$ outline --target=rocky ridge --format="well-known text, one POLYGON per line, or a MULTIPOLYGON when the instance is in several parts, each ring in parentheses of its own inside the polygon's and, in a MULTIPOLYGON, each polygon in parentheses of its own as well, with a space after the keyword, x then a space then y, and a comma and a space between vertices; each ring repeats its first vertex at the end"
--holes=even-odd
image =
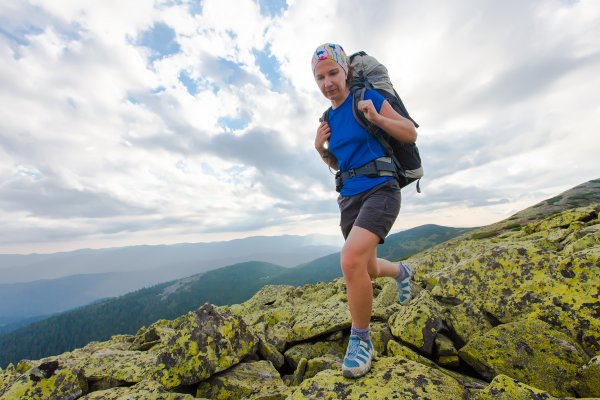
POLYGON ((343 379, 340 369, 350 327, 343 279, 302 287, 266 286, 245 303, 226 307, 207 305, 174 320, 161 320, 131 335, 118 335, 105 342, 93 342, 78 350, 39 360, 23 360, 0 371, 0 400, 9 399, 337 399, 554 399, 600 397, 600 180, 595 180, 526 210, 502 222, 460 236, 408 259, 415 271, 415 297, 405 306, 398 305, 395 283, 388 279, 375 279, 372 335, 378 356, 370 373, 358 380, 343 379))

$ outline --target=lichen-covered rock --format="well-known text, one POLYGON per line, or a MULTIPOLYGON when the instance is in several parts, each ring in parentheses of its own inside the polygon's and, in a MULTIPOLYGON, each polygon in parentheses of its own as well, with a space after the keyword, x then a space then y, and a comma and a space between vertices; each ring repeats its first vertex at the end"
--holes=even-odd
POLYGON ((434 347, 436 335, 442 329, 443 325, 441 317, 442 309, 431 296, 428 291, 421 291, 417 297, 413 299, 407 306, 401 308, 398 312, 391 316, 388 322, 392 335, 403 342, 412 346, 427 354, 432 354, 434 347))
POLYGON ((217 400, 238 399, 263 399, 282 400, 286 398, 291 391, 284 383, 277 371, 269 361, 257 361, 257 362, 243 363, 237 365, 228 370, 214 376, 207 380, 200 383, 198 387, 196 397, 204 397, 217 400))
POLYGON ((576 342, 568 337, 564 333, 553 330, 547 323, 536 320, 525 320, 497 326, 485 334, 472 340, 458 352, 460 357, 485 377, 490 379, 499 374, 504 374, 534 387, 547 391, 555 396, 566 396, 573 395, 570 385, 579 367, 586 362, 586 355, 579 347, 576 342))
POLYGON ((293 346, 285 352, 285 356, 288 363, 292 368, 297 368, 298 365, 301 359, 305 358, 308 360, 326 355, 330 355, 341 360, 344 356, 348 339, 343 337, 339 340, 335 341, 328 341, 312 343, 304 343, 293 346))
POLYGON ((388 344, 388 355, 396 357, 402 357, 429 367, 437 369, 443 373, 453 378, 466 388, 472 388, 481 389, 487 386, 487 382, 441 367, 433 361, 419 354, 395 341, 391 340, 388 344))
POLYGON ((491 324, 475 304, 468 302, 464 302, 447 309, 444 315, 444 319, 456 342, 458 348, 462 347, 473 338, 486 332, 492 328, 491 324))
POLYGON ((309 361, 305 358, 300 359, 296 368, 292 375, 287 375, 283 377, 284 383, 288 386, 297 386, 303 381, 305 372, 309 361))
POLYGON ((80 371, 65 366, 56 361, 38 364, 17 378, 10 386, 6 387, 0 398, 2 400, 46 400, 62 399, 67 400, 76 399, 82 396, 87 390, 87 383, 80 371))
POLYGON ((376 352, 379 356, 385 355, 387 348, 387 343, 394 338, 391 332, 387 323, 379 322, 373 322, 371 325, 370 334, 373 345, 376 352))
POLYGON ((487 387, 471 397, 474 400, 559 400, 546 392, 513 379, 505 375, 497 375, 487 387))
POLYGON ((18 376, 18 374, 13 364, 9 364, 4 371, 0 367, 0 394, 16 380, 18 376))
MULTIPOLYGON (((600 353, 600 295, 597 289, 600 281, 600 248, 597 244, 600 236, 598 214, 600 203, 590 206, 563 211, 557 214, 538 218, 534 222, 526 223, 517 231, 500 233, 486 237, 482 232, 451 241, 424 252, 410 260, 417 272, 416 280, 428 283, 432 293, 435 297, 458 303, 465 302, 475 306, 502 323, 528 318, 544 320, 558 330, 568 332, 572 338, 576 338, 589 355, 600 353)), ((503 228, 501 223, 490 231, 503 228)))
POLYGON ((308 360, 304 374, 303 378, 306 379, 312 378, 320 372, 326 370, 341 370, 343 359, 332 355, 325 355, 308 360))
POLYGON ((337 284, 331 285, 315 285, 315 287, 305 287, 305 291, 310 293, 304 293, 302 297, 305 301, 308 295, 312 300, 296 304, 294 317, 291 324, 292 326, 288 338, 288 342, 296 342, 308 340, 326 334, 349 328, 351 325, 351 319, 347 303, 347 299, 344 285, 339 282, 337 284))
POLYGON ((328 370, 318 373, 315 377, 305 380, 289 398, 291 400, 303 400, 308 399, 331 400, 346 399, 350 400, 361 399, 436 399, 463 399, 465 395, 465 390, 458 382, 437 370, 409 360, 404 358, 384 357, 375 361, 370 372, 362 378, 356 380, 344 378, 340 370, 328 370))
POLYGON ((589 363, 580 368, 578 372, 575 384, 575 388, 578 394, 583 397, 600 397, 600 356, 593 357, 589 363))
POLYGON ((438 359, 438 364, 444 367, 458 367, 460 363, 458 352, 454 346, 453 342, 447 337, 441 334, 438 334, 435 340, 436 352, 438 359))
POLYGON ((130 387, 119 387, 92 392, 79 399, 82 400, 191 400, 196 398, 189 394, 176 393, 170 392, 158 383, 154 381, 142 381, 130 387))
POLYGON ((79 366, 83 371, 86 378, 93 381, 99 381, 103 379, 117 380, 130 383, 135 383, 140 382, 151 377, 157 363, 157 354, 150 353, 143 351, 129 351, 105 349, 93 353, 87 357, 81 359, 79 366))
POLYGON ((152 375, 152 379, 158 381, 166 387, 171 388, 181 385, 190 385, 205 379, 238 363, 247 355, 254 352, 257 344, 257 338, 250 331, 242 319, 234 315, 217 310, 214 306, 206 304, 194 312, 185 315, 175 320, 173 324, 173 334, 167 341, 155 346, 149 351, 157 354, 157 362, 152 375))

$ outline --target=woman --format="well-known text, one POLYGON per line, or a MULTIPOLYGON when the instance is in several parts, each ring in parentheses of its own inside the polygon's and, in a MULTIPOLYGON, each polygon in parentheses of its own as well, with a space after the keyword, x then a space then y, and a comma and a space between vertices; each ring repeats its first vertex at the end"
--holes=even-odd
MULTIPOLYGON (((400 303, 410 300, 410 280, 412 273, 409 267, 402 263, 398 265, 376 257, 377 244, 384 242, 399 212, 400 206, 400 190, 397 180, 390 176, 369 176, 359 175, 349 177, 343 183, 338 200, 341 213, 341 227, 345 240, 341 255, 341 265, 347 288, 347 294, 352 323, 350 339, 342 367, 343 376, 354 378, 362 376, 370 370, 374 352, 369 332, 372 309, 373 292, 371 280, 378 277, 392 277, 397 280, 400 303)), ((315 148, 328 166, 342 172, 362 167, 385 155, 383 149, 376 138, 359 125, 352 112, 352 96, 348 88, 353 74, 342 46, 328 43, 318 47, 313 55, 312 68, 315 80, 321 92, 331 103, 327 121, 322 121, 316 133, 315 148)), ((398 140, 415 143, 417 135, 415 127, 411 121, 399 115, 381 95, 373 90, 368 90, 358 106, 367 119, 398 140)))

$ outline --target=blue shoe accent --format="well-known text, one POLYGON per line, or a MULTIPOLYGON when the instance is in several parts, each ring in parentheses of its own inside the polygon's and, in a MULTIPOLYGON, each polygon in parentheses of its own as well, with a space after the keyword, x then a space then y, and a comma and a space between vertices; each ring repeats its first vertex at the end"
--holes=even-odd
POLYGON ((411 267, 404 263, 400 263, 399 266, 404 269, 404 276, 402 280, 398 281, 397 280, 398 298, 400 304, 404 304, 408 302, 412 297, 411 285, 410 281, 414 274, 411 267))
POLYGON ((358 336, 351 335, 345 357, 343 361, 342 368, 343 376, 347 378, 357 378, 363 376, 370 370, 372 361, 374 357, 374 350, 371 340, 365 341, 361 340, 358 336))

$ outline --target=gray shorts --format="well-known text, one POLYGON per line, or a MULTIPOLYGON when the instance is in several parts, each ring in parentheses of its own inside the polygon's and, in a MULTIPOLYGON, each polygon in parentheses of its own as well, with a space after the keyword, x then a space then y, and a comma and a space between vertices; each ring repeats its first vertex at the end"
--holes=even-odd
POLYGON ((373 233, 380 238, 380 243, 384 243, 385 238, 391 229, 400 211, 401 199, 401 194, 397 179, 391 179, 371 189, 353 196, 338 196, 338 203, 341 213, 340 226, 344 237, 346 240, 352 228, 356 225, 373 233))

